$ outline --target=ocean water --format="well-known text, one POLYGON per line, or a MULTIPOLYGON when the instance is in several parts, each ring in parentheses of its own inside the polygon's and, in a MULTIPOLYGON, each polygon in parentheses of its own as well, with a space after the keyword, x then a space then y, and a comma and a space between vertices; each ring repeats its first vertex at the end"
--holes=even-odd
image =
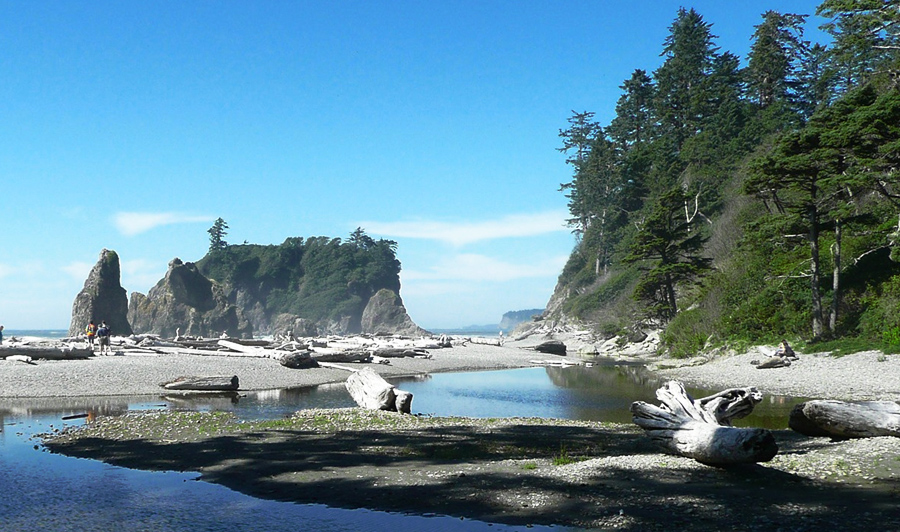
POLYGON ((3 330, 4 340, 14 336, 18 337, 22 337, 26 336, 53 339, 58 339, 68 337, 68 329, 37 329, 33 330, 23 329, 5 329, 3 330))

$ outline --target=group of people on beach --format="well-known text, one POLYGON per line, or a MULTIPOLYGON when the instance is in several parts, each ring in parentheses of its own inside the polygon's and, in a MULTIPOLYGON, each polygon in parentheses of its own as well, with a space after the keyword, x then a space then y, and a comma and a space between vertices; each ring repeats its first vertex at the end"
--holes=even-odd
POLYGON ((92 351, 94 350, 94 340, 97 339, 100 347, 100 354, 111 354, 110 344, 111 330, 108 326, 105 321, 101 321, 99 328, 92 319, 85 329, 89 345, 92 351))

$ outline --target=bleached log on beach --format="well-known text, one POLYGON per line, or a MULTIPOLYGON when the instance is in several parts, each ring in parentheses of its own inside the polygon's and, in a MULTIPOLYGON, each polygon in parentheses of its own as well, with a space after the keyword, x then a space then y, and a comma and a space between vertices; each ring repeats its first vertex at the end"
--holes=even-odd
POLYGON ((235 352, 242 353, 248 355, 260 357, 266 357, 265 349, 257 346, 248 346, 229 340, 221 339, 217 341, 218 345, 225 347, 235 352))
POLYGON ((842 439, 887 436, 900 437, 900 403, 889 401, 846 402, 833 400, 813 400, 795 406, 790 413, 789 426, 794 431, 809 436, 821 436, 842 439))
POLYGON ((20 362, 33 365, 35 364, 30 356, 24 355, 10 355, 5 358, 6 361, 13 362, 20 362))
POLYGON ((19 355, 27 356, 33 359, 68 360, 69 359, 85 359, 94 356, 94 352, 88 347, 52 346, 20 345, 12 345, 8 346, 0 346, 0 358, 6 358, 10 356, 19 355))
POLYGON ((367 350, 339 350, 327 348, 313 348, 310 353, 314 359, 320 362, 367 362, 372 354, 367 350))
POLYGON ((428 354, 425 349, 394 348, 383 348, 374 350, 371 353, 372 355, 387 358, 393 358, 414 357, 428 354))
POLYGON ((641 401, 634 402, 631 407, 634 422, 646 431, 652 439, 674 453, 691 458, 708 465, 722 466, 770 461, 779 449, 772 433, 766 429, 752 428, 738 428, 730 426, 731 420, 745 416, 761 399, 761 394, 754 388, 732 389, 695 401, 686 391, 681 383, 669 381, 655 393, 662 404, 658 407, 641 401))
POLYGON ((398 390, 370 368, 366 368, 351 373, 345 384, 348 391, 358 405, 364 408, 375 410, 395 411, 407 414, 411 412, 412 393, 398 390))
POLYGON ((499 338, 470 337, 466 339, 470 343, 482 345, 499 346, 501 345, 499 338))
POLYGON ((412 346, 418 349, 440 349, 446 347, 440 340, 428 339, 420 339, 412 342, 412 346))
POLYGON ((172 390, 211 391, 236 391, 239 386, 239 380, 237 376, 183 376, 162 385, 165 389, 172 390))

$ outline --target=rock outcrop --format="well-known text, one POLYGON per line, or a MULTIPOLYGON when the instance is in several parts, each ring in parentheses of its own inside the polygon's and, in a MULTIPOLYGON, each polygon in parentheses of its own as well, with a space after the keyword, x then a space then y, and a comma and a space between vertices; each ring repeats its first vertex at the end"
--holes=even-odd
POLYGON ((394 291, 387 289, 381 289, 370 298, 362 314, 361 325, 363 332, 374 334, 380 333, 413 336, 427 334, 427 332, 416 325, 409 316, 399 295, 394 291))
POLYGON ((229 302, 221 286, 203 275, 192 262, 186 263, 177 258, 170 262, 166 276, 145 295, 134 292, 128 305, 128 316, 135 330, 142 333, 158 334, 164 337, 174 337, 177 333, 188 336, 215 337, 225 334, 230 337, 252 337, 253 328, 237 306, 229 302))
POLYGON ((72 317, 68 333, 69 337, 84 334, 85 326, 92 320, 98 325, 104 320, 111 329, 113 334, 125 336, 132 334, 132 327, 128 319, 128 300, 126 290, 120 285, 120 268, 119 257, 115 251, 103 249, 97 262, 90 272, 82 290, 76 297, 73 304, 72 317))

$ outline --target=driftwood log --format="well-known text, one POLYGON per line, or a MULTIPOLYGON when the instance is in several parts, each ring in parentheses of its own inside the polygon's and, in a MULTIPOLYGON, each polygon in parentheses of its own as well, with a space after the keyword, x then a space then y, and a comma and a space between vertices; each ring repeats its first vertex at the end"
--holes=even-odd
POLYGON ((656 391, 656 396, 662 403, 659 407, 640 401, 634 402, 631 407, 634 422, 646 431, 650 437, 674 453, 691 458, 708 465, 723 466, 769 461, 777 454, 778 448, 773 435, 767 429, 751 428, 738 428, 730 426, 732 421, 749 414, 762 397, 756 388, 739 388, 727 390, 699 400, 694 400, 679 382, 669 381, 656 391))
POLYGON ((762 362, 756 364, 757 369, 767 369, 785 367, 789 367, 791 364, 791 359, 778 356, 774 356, 769 358, 762 362))
POLYGON ((348 391, 358 405, 364 408, 375 410, 395 411, 407 414, 411 412, 412 393, 397 389, 369 367, 353 372, 348 378, 345 384, 348 391))
POLYGON ((239 384, 239 380, 237 376, 181 376, 172 381, 162 384, 165 389, 172 390, 211 391, 234 391, 238 390, 239 384))
POLYGON ((85 359, 94 356, 93 350, 89 348, 80 348, 65 346, 51 347, 23 345, 0 346, 0 358, 4 358, 14 355, 21 355, 37 359, 65 360, 68 359, 85 359))
POLYGON ((889 401, 846 402, 833 400, 814 400, 797 405, 792 409, 789 419, 789 427, 796 432, 809 436, 824 436, 838 439, 889 436, 900 437, 900 403, 889 401))
POLYGON ((314 368, 319 366, 318 362, 312 358, 309 351, 297 351, 295 352, 290 352, 285 354, 278 359, 279 363, 283 366, 294 369, 301 369, 314 368))

